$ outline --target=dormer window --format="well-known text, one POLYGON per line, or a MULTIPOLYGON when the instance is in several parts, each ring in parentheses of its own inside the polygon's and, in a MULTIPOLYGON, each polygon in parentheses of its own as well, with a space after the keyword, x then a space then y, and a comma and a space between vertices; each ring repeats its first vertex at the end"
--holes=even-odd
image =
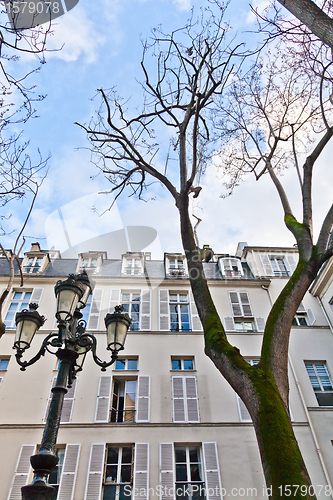
POLYGON ((78 272, 80 273, 85 270, 88 274, 94 274, 94 275, 99 273, 102 263, 102 256, 101 254, 93 253, 85 253, 80 255, 77 273, 78 272))
POLYGON ((144 253, 134 253, 128 252, 122 256, 122 276, 142 276, 144 269, 144 253))
POLYGON ((25 261, 25 265, 23 265, 23 272, 26 273, 31 273, 36 274, 41 272, 42 265, 44 257, 30 257, 25 261))
POLYGON ((243 274, 243 270, 240 259, 228 257, 220 257, 219 260, 219 265, 222 276, 227 278, 232 277, 242 277, 244 273, 243 274))
POLYGON ((165 259, 165 263, 166 269, 165 269, 167 277, 176 278, 186 277, 187 273, 185 261, 185 257, 181 255, 167 255, 165 259))

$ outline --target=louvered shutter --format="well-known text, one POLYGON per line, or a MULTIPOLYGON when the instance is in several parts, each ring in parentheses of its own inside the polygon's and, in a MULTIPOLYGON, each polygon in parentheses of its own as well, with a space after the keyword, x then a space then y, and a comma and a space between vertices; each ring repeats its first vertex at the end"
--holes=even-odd
POLYGON ((223 321, 224 327, 226 331, 235 331, 235 325, 233 317, 223 317, 223 321))
POLYGON ((150 376, 138 376, 138 392, 136 406, 136 422, 149 422, 150 398, 150 376))
POLYGON ((192 291, 189 292, 190 300, 191 320, 191 327, 192 331, 201 331, 203 330, 201 322, 198 313, 196 305, 194 299, 192 291))
POLYGON ((0 377, 0 386, 1 386, 3 379, 3 377, 0 377))
POLYGON ((61 423, 69 423, 71 419, 72 412, 74 403, 76 389, 77 383, 77 379, 73 379, 72 387, 68 388, 68 392, 65 394, 61 416, 61 423))
POLYGON ((95 289, 93 293, 92 301, 90 310, 89 315, 87 330, 97 330, 98 328, 100 314, 101 310, 103 291, 103 289, 95 289))
POLYGON ((100 500, 101 496, 102 483, 103 479, 103 473, 105 457, 105 444, 92 444, 91 446, 88 475, 84 500, 100 500))
POLYGON ((160 289, 159 292, 159 330, 163 331, 170 330, 170 326, 169 305, 169 295, 168 290, 160 289))
POLYGON ((186 422, 185 415, 185 405, 184 384, 183 377, 177 376, 173 376, 172 379, 173 403, 173 422, 186 422))
POLYGON ((285 256, 285 259, 284 259, 287 264, 287 267, 289 267, 290 274, 292 274, 295 270, 297 266, 297 263, 295 259, 294 255, 290 254, 285 256))
POLYGON ((136 500, 148 500, 149 496, 148 494, 149 486, 149 443, 135 443, 135 450, 134 467, 133 488, 134 492, 133 499, 136 500))
POLYGON ((265 318, 261 317, 255 317, 256 331, 259 332, 264 332, 265 328, 265 318))
POLYGON ((202 442, 204 463, 205 477, 206 492, 207 500, 223 500, 222 495, 222 491, 220 474, 216 442, 202 442))
POLYGON ((241 398, 236 394, 238 407, 240 419, 241 422, 252 422, 252 420, 250 414, 241 398))
POLYGON ((95 415, 95 423, 102 423, 102 422, 106 423, 109 421, 110 405, 111 392, 111 388, 112 376, 100 376, 99 383, 97 399, 95 415))
POLYGON ((197 391, 196 377, 193 376, 189 377, 185 377, 186 398, 187 414, 187 422, 199 422, 199 411, 197 391))
POLYGON ((239 292, 239 296, 241 305, 242 306, 243 314, 244 317, 253 317, 252 309, 250 304, 249 297, 247 292, 239 292))
POLYGON ((31 298, 30 299, 30 303, 35 303, 39 304, 41 299, 42 294, 44 289, 42 288, 34 288, 32 292, 31 298))
POLYGON ((175 491, 174 452, 174 447, 173 443, 160 443, 160 483, 161 487, 160 492, 160 500, 175 500, 175 491))
POLYGON ((80 444, 67 444, 65 452, 64 460, 61 477, 58 493, 57 500, 72 500, 74 495, 74 491, 76 479, 78 463, 79 454, 80 450, 80 444))
POLYGON ((30 470, 30 458, 35 452, 35 445, 22 445, 19 456, 14 475, 13 479, 7 500, 21 500, 21 487, 26 485, 28 482, 30 470))
POLYGON ((239 301, 239 297, 237 292, 229 292, 229 297, 231 305, 232 311, 234 317, 241 317, 242 315, 242 309, 239 301))
POLYGON ((307 311, 307 315, 309 323, 310 327, 311 326, 315 323, 316 319, 314 314, 311 308, 310 307, 307 311))
POLYGON ((141 293, 141 304, 140 325, 140 330, 144 330, 149 331, 151 330, 151 291, 149 290, 142 290, 141 293))
POLYGON ((265 275, 270 276, 274 276, 274 272, 269 258, 267 254, 260 254, 260 258, 264 271, 265 275))
POLYGON ((110 295, 110 299, 109 312, 111 313, 115 312, 114 311, 115 306, 120 305, 121 301, 121 296, 120 298, 121 293, 120 289, 112 289, 110 295))
MULTIPOLYGON (((75 395, 76 389, 77 379, 74 379, 73 383, 71 388, 68 388, 68 392, 65 394, 63 404, 60 423, 69 423, 70 421, 75 395)), ((51 388, 48 400, 44 417, 43 421, 46 421, 48 414, 52 397, 53 395, 52 390, 56 383, 57 377, 53 377, 51 388)))
POLYGON ((300 303, 296 312, 299 313, 305 313, 306 311, 306 309, 302 300, 301 303, 300 303))

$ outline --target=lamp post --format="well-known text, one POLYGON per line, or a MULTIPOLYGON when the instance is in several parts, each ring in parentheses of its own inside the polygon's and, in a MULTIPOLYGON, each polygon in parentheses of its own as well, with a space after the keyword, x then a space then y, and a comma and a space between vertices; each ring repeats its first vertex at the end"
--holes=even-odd
POLYGON ((111 360, 107 362, 100 359, 96 354, 97 342, 95 335, 86 332, 86 323, 83 319, 80 310, 85 307, 89 294, 93 292, 94 285, 90 280, 86 272, 78 275, 70 275, 65 281, 58 281, 55 287, 55 293, 57 301, 57 308, 56 317, 58 321, 58 332, 49 334, 44 340, 40 349, 36 355, 28 361, 22 361, 23 354, 30 346, 36 332, 45 323, 45 318, 37 312, 38 304, 29 304, 29 310, 24 310, 16 314, 16 336, 13 348, 16 349, 16 359, 22 371, 40 359, 47 351, 57 356, 60 361, 56 385, 51 389, 53 393, 39 451, 29 459, 34 471, 34 478, 31 484, 22 487, 22 500, 55 500, 57 495, 56 489, 48 483, 49 475, 56 466, 58 459, 56 452, 56 442, 59 428, 64 397, 67 392, 67 387, 71 387, 77 372, 81 371, 87 353, 91 350, 94 361, 104 371, 117 360, 119 350, 123 350, 128 329, 131 323, 130 317, 122 312, 122 306, 116 306, 113 314, 108 313, 105 318, 105 323, 107 332, 107 350, 111 351, 111 360), (58 348, 56 352, 52 352, 51 348, 58 348))

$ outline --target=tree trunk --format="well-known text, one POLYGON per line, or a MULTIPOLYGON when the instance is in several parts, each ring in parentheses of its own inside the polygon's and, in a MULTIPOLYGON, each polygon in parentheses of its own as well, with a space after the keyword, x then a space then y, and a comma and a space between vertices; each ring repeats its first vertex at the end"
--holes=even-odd
POLYGON ((312 0, 278 0, 280 4, 284 6, 290 12, 324 43, 333 48, 333 20, 315 4, 312 0))
POLYGON ((193 231, 188 212, 188 196, 181 196, 177 201, 177 205, 180 215, 182 244, 187 258, 190 282, 200 319, 203 325, 205 341, 205 351, 223 376, 242 399, 250 413, 253 421, 259 447, 266 483, 268 496, 273 500, 281 500, 289 496, 295 499, 303 500, 314 499, 309 490, 311 483, 303 459, 293 432, 288 409, 283 402, 271 371, 269 364, 250 366, 241 355, 238 349, 229 343, 212 299, 204 273, 199 250, 196 246, 193 231), (292 488, 291 496, 287 488, 292 488))

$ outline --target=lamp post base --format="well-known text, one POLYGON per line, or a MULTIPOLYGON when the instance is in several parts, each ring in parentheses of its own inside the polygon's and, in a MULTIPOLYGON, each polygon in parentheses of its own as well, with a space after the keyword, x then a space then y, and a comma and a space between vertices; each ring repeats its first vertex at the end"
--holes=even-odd
POLYGON ((47 484, 42 481, 37 481, 33 483, 25 486, 21 487, 22 496, 22 500, 56 500, 57 496, 57 490, 52 486, 47 484))

